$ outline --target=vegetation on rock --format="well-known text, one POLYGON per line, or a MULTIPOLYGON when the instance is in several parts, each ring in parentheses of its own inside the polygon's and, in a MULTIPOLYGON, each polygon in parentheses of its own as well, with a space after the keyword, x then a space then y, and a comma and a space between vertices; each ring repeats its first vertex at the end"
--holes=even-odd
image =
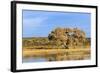
POLYGON ((60 45, 64 48, 75 48, 80 46, 81 48, 85 42, 86 38, 85 32, 81 30, 80 30, 77 28, 69 29, 71 28, 56 28, 55 30, 50 33, 48 37, 50 41, 53 40, 51 41, 56 41, 58 45, 60 45))

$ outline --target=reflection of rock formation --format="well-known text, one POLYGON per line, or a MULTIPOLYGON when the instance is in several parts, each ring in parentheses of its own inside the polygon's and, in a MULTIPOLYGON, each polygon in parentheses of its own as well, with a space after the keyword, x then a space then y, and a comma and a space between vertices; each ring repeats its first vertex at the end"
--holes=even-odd
POLYGON ((78 49, 38 49, 40 50, 36 49, 38 50, 35 49, 31 50, 27 49, 25 50, 24 48, 22 55, 23 53, 23 58, 27 58, 31 57, 36 58, 44 58, 49 61, 58 61, 71 60, 84 60, 82 59, 86 60, 84 59, 90 59, 91 57, 91 51, 90 50, 92 49, 86 48, 82 49, 76 48, 78 49))
POLYGON ((80 30, 77 28, 72 29, 68 28, 56 28, 55 30, 50 33, 48 37, 50 39, 48 40, 53 40, 54 41, 59 45, 60 45, 64 48, 74 48, 83 46, 84 43, 86 38, 84 31, 80 30))

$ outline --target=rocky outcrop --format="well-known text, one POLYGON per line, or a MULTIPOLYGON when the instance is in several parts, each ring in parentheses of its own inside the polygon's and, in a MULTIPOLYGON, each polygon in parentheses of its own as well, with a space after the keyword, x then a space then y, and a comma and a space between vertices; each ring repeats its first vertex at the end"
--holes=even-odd
POLYGON ((85 32, 77 28, 72 28, 74 29, 68 28, 57 28, 51 32, 48 36, 49 40, 51 41, 55 41, 56 43, 64 48, 73 48, 80 47, 84 46, 85 38, 86 40, 85 32))

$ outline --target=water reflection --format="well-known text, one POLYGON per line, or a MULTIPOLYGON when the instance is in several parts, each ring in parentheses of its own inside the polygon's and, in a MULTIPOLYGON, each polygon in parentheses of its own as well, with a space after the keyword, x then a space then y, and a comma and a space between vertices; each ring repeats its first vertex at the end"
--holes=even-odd
POLYGON ((23 56, 22 62, 24 63, 25 61, 25 63, 30 62, 43 62, 56 61, 63 61, 68 60, 66 61, 71 60, 84 60, 92 58, 91 57, 91 56, 90 52, 91 54, 90 50, 83 50, 85 51, 81 50, 83 51, 79 50, 80 51, 75 50, 77 51, 68 51, 70 52, 66 51, 56 53, 54 52, 55 53, 51 52, 50 54, 50 51, 48 55, 48 53, 39 54, 41 53, 36 54, 38 53, 30 53, 32 54, 28 53, 30 54, 26 56, 23 56))
POLYGON ((44 62, 49 61, 45 58, 39 57, 38 58, 32 57, 28 57, 30 58, 23 58, 23 62, 44 62))
POLYGON ((23 58, 22 61, 23 63, 34 62, 43 62, 56 61, 61 61, 68 60, 66 61, 71 60, 81 60, 90 59, 90 55, 81 55, 83 56, 77 55, 68 55, 70 56, 62 55, 64 56, 61 55, 59 56, 55 56, 41 57, 31 57, 23 58))

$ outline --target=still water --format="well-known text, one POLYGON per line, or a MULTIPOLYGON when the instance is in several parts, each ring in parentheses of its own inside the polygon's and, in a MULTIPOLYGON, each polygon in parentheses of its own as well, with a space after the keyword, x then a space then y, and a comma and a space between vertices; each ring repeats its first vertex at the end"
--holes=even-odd
POLYGON ((40 57, 38 58, 31 57, 27 58, 23 58, 22 61, 23 63, 34 62, 45 62, 49 61, 45 58, 40 57))

